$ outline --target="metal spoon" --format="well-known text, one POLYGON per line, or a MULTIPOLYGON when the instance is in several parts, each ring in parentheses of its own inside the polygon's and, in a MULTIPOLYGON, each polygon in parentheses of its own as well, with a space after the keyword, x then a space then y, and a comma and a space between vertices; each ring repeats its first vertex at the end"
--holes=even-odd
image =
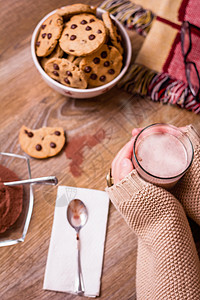
POLYGON ((68 205, 67 210, 67 218, 69 222, 70 225, 76 230, 77 248, 77 277, 75 281, 75 292, 79 295, 83 295, 84 293, 84 286, 81 268, 80 255, 80 247, 79 232, 82 227, 86 224, 88 216, 88 212, 86 207, 84 203, 81 200, 77 199, 72 199, 68 205))
POLYGON ((45 184, 56 185, 58 182, 57 178, 54 176, 49 176, 47 177, 43 177, 30 179, 17 181, 9 182, 4 182, 4 185, 8 186, 12 186, 24 184, 45 184))

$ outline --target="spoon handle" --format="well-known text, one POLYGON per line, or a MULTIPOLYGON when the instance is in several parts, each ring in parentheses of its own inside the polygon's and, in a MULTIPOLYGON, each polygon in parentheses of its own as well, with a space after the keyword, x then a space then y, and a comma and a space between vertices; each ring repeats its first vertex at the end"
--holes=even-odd
POLYGON ((80 252, 80 245, 79 234, 77 231, 77 277, 75 283, 75 288, 76 294, 81 295, 85 294, 84 293, 84 287, 82 273, 81 267, 80 252))
POLYGON ((57 178, 54 176, 49 176, 47 177, 43 177, 30 179, 17 181, 9 182, 4 182, 4 185, 11 186, 19 185, 24 184, 45 184, 56 185, 58 182, 57 178))

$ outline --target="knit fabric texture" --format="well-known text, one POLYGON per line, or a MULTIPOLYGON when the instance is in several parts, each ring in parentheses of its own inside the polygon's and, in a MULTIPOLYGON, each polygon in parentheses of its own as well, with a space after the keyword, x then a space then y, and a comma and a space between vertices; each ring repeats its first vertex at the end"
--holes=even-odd
POLYGON ((134 170, 116 185, 106 189, 112 202, 130 227, 138 237, 138 246, 136 276, 136 291, 138 300, 171 299, 175 299, 200 300, 200 266, 198 256, 188 221, 184 209, 185 208, 188 214, 197 221, 199 220, 199 188, 198 181, 200 181, 199 167, 199 140, 197 134, 190 125, 188 128, 188 134, 191 138, 195 151, 194 159, 192 166, 187 174, 180 182, 176 189, 173 189, 173 193, 182 200, 179 202, 171 192, 144 181, 134 170))
POLYGON ((172 191, 173 195, 181 202, 187 215, 193 219, 199 226, 200 224, 200 169, 200 134, 198 129, 190 125, 187 129, 187 134, 191 140, 194 148, 194 157, 192 165, 188 171, 183 177, 175 186, 172 191))

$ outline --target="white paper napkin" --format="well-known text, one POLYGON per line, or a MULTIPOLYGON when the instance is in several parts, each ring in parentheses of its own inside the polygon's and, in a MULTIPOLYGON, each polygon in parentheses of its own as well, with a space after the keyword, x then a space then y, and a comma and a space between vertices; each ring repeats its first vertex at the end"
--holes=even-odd
POLYGON ((109 205, 109 198, 106 192, 96 190, 63 186, 58 186, 53 225, 45 273, 43 288, 49 290, 72 293, 75 293, 75 279, 77 264, 77 250, 76 232, 69 224, 66 217, 66 212, 68 204, 72 199, 77 198, 84 202, 88 210, 88 220, 84 227, 80 231, 81 255, 81 265, 85 291, 85 296, 92 297, 99 296, 101 279, 104 249, 109 205))

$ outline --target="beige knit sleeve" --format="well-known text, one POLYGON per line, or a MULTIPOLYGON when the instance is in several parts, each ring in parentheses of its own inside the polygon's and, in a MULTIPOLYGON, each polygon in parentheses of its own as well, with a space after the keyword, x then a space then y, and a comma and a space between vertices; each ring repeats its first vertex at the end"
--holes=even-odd
POLYGON ((187 299, 195 300, 199 299, 200 291, 200 274, 199 261, 195 246, 187 219, 184 211, 181 205, 172 194, 161 188, 155 186, 144 181, 138 176, 134 169, 130 174, 119 183, 107 189, 109 195, 112 202, 123 217, 129 226, 138 235, 138 248, 136 278, 136 284, 137 300, 172 299, 187 299))
POLYGON ((191 140, 194 148, 194 158, 191 167, 183 177, 175 186, 171 191, 176 198, 180 201, 184 208, 188 216, 192 218, 196 223, 200 225, 200 126, 196 125, 197 126, 189 125, 187 128, 187 134, 191 140))

